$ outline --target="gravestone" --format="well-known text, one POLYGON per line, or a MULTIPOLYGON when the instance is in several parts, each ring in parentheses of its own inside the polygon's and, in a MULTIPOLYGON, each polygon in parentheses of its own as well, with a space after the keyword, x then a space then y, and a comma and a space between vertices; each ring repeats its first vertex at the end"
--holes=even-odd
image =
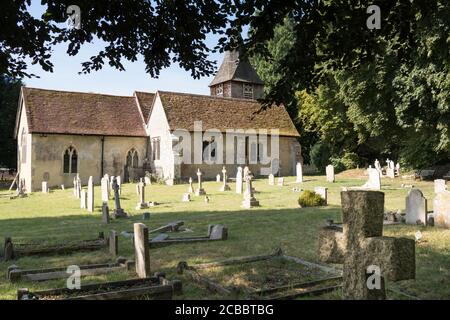
POLYGON ((60 186, 62 191, 63 190, 64 191, 65 190, 65 186, 66 185, 62 184, 60 186))
POLYGON ((326 187, 322 187, 318 186, 320 187, 315 187, 314 190, 315 193, 320 195, 323 200, 324 198, 325 202, 325 206, 327 203, 327 198, 328 188, 326 187))
POLYGON ((144 224, 140 223, 134 223, 134 235, 135 257, 135 262, 136 272, 139 278, 146 278, 150 277, 150 265, 149 242, 149 237, 148 228, 144 224))
POLYGON ((76 177, 76 182, 77 186, 76 191, 76 196, 78 200, 81 196, 81 188, 82 190, 81 180, 79 176, 79 174, 77 174, 76 177))
POLYGON ((227 171, 225 167, 225 165, 222 170, 223 178, 223 184, 221 188, 220 187, 220 191, 222 191, 222 192, 231 190, 231 189, 227 183, 227 171))
POLYGON ((435 225, 441 227, 445 228, 450 229, 450 191, 445 191, 437 194, 435 198, 433 203, 434 217, 434 221, 435 225))
POLYGON ((183 195, 182 202, 189 202, 191 201, 190 197, 190 193, 184 193, 183 195))
POLYGON ((378 171, 380 176, 382 175, 382 169, 380 163, 378 159, 376 159, 374 165, 375 165, 375 169, 378 171))
POLYGON ((211 241, 212 240, 227 240, 228 234, 228 229, 223 225, 220 224, 216 225, 209 225, 208 228, 208 235, 211 241))
POLYGON ((188 193, 194 193, 193 185, 193 181, 191 176, 189 179, 189 182, 188 193))
POLYGON ((421 224, 426 225, 427 221, 427 199, 424 197, 422 192, 418 189, 411 189, 408 194, 406 198, 406 214, 405 219, 407 224, 414 224, 412 225, 421 224))
POLYGON ((221 178, 220 174, 217 174, 216 177, 216 182, 221 182, 221 178))
POLYGON ((443 192, 447 190, 446 180, 442 179, 437 179, 435 180, 434 181, 434 192, 437 194, 441 192, 443 192))
POLYGON ((303 173, 302 164, 299 162, 297 162, 296 167, 296 183, 302 183, 303 181, 303 173))
POLYGON ((13 259, 15 258, 14 253, 13 245, 12 240, 10 237, 6 237, 4 242, 4 246, 3 251, 4 261, 8 261, 13 259))
POLYGON ((47 181, 43 181, 42 184, 42 193, 49 193, 48 183, 47 181))
POLYGON ((268 181, 269 185, 274 186, 275 184, 275 178, 273 174, 269 174, 268 178, 269 182, 268 181))
POLYGON ((109 234, 109 251, 112 256, 117 257, 118 255, 118 236, 116 231, 112 230, 111 230, 109 234))
POLYGON ((90 176, 88 181, 87 200, 87 208, 89 212, 94 212, 94 191, 93 178, 94 177, 90 176))
POLYGON ((326 176, 327 182, 335 182, 335 178, 334 169, 333 165, 330 165, 326 166, 326 176))
POLYGON ((80 208, 83 209, 87 209, 87 194, 86 190, 81 190, 80 203, 80 208))
POLYGON ((392 168, 388 167, 386 170, 386 176, 392 179, 396 178, 395 177, 395 170, 392 168))
POLYGON ((110 222, 109 209, 108 204, 104 202, 102 206, 102 223, 105 224, 109 224, 110 222))
POLYGON ((394 173, 396 176, 400 176, 400 165, 398 162, 395 166, 395 170, 394 173))
POLYGON ((121 195, 121 185, 122 185, 121 181, 121 177, 120 175, 115 179, 117 179, 117 183, 119 188, 119 195, 121 195))
POLYGON ((148 203, 145 202, 145 183, 141 181, 141 182, 138 183, 139 193, 139 201, 136 207, 136 211, 137 210, 148 208, 148 203))
POLYGON ((120 202, 119 189, 116 178, 114 177, 112 184, 112 186, 114 193, 114 198, 115 208, 113 212, 114 212, 114 218, 127 218, 128 216, 126 212, 121 208, 120 202))
POLYGON ((206 193, 204 189, 202 187, 202 173, 199 168, 197 172, 198 180, 198 187, 195 192, 196 196, 206 195, 206 193))
POLYGON ((362 186, 362 188, 374 190, 381 190, 381 181, 380 172, 376 169, 372 168, 368 168, 368 173, 369 177, 367 182, 362 186))
POLYGON ((250 170, 248 166, 245 166, 243 172, 243 176, 245 182, 245 177, 249 174, 250 170))
POLYGON ((145 176, 144 179, 144 183, 147 185, 145 186, 150 185, 151 185, 151 178, 149 176, 145 176))
POLYGON ((75 176, 73 179, 73 193, 74 197, 77 197, 77 181, 75 176))
POLYGON ((236 193, 238 194, 242 194, 243 190, 243 176, 242 167, 238 167, 237 169, 236 180, 236 193))
POLYGON ((279 177, 278 180, 277 185, 280 187, 284 186, 284 177, 279 177))
POLYGON ((244 199, 242 203, 242 207, 248 209, 254 207, 259 206, 259 201, 257 201, 255 197, 254 197, 252 185, 252 176, 248 170, 248 173, 246 177, 245 176, 246 188, 244 195, 244 199))
POLYGON ((319 234, 319 258, 322 262, 343 263, 343 298, 352 300, 361 299, 386 299, 384 280, 398 281, 415 278, 415 243, 414 239, 386 237, 382 237, 384 210, 384 193, 377 191, 350 190, 341 192, 342 216, 343 226, 342 230, 333 226, 325 227, 319 234))
POLYGON ((113 194, 114 191, 113 190, 113 181, 115 178, 115 176, 111 176, 110 179, 110 184, 109 182, 110 190, 113 194))
POLYGON ((104 177, 101 180, 101 194, 102 202, 108 202, 109 200, 108 180, 104 177))

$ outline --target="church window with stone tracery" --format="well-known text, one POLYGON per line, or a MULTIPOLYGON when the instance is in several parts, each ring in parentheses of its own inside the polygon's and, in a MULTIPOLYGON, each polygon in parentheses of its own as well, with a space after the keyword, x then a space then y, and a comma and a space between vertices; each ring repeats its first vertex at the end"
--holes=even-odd
POLYGON ((78 173, 78 157, 77 152, 75 148, 71 146, 65 151, 63 159, 63 172, 68 174, 73 173, 78 173))
POLYGON ((139 158, 136 149, 132 148, 127 154, 127 167, 132 168, 137 168, 139 165, 139 158))

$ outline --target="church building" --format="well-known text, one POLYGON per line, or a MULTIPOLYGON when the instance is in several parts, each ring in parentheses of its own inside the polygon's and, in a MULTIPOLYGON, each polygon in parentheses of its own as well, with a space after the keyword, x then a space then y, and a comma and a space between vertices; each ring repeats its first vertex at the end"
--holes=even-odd
POLYGON ((102 175, 121 176, 123 181, 135 181, 149 173, 156 176, 170 184, 196 177, 197 169, 201 170, 205 179, 211 179, 221 172, 223 165, 227 168, 229 178, 236 174, 238 166, 248 166, 257 177, 270 174, 295 175, 296 162, 302 162, 301 149, 298 139, 299 134, 283 105, 262 109, 258 99, 263 97, 264 84, 254 69, 246 59, 240 59, 239 51, 225 52, 224 60, 210 86, 210 95, 204 95, 159 91, 154 93, 134 92, 133 96, 122 96, 77 92, 71 92, 23 87, 20 94, 16 121, 15 136, 17 140, 18 166, 19 178, 23 181, 27 193, 40 190, 42 181, 47 181, 49 186, 71 185, 75 175, 79 174, 83 184, 87 183, 90 175, 98 185, 102 175))

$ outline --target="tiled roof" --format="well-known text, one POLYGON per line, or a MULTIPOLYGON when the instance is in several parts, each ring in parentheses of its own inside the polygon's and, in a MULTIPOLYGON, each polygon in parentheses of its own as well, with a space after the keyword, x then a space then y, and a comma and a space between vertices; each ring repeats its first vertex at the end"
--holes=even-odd
POLYGON ((134 97, 128 97, 89 93, 58 91, 23 87, 22 92, 26 108, 28 124, 30 133, 78 134, 93 135, 118 136, 127 136, 146 137, 143 121, 134 97))
POLYGON ((135 95, 138 100, 145 122, 148 122, 151 111, 152 110, 153 102, 155 95, 154 93, 142 92, 135 91, 135 95))
POLYGON ((261 104, 254 100, 230 98, 225 98, 202 95, 157 91, 160 97, 171 129, 184 129, 192 132, 194 128, 194 121, 202 121, 203 130, 212 129, 217 129, 223 132, 228 129, 268 129, 279 129, 280 136, 300 136, 283 105, 279 106, 274 105, 265 110, 261 110, 261 104))
POLYGON ((248 60, 241 57, 240 56, 239 50, 234 50, 232 51, 226 51, 225 54, 224 59, 218 71, 210 85, 211 86, 233 80, 234 81, 246 82, 256 84, 265 84, 260 78, 255 70, 248 61, 248 60))

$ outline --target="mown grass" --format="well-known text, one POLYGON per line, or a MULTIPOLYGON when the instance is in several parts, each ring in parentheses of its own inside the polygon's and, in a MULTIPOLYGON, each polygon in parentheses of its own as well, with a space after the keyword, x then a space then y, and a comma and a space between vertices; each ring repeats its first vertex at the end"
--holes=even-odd
MULTIPOLYGON (((134 184, 123 185, 121 204, 131 217, 125 220, 114 220, 108 225, 101 224, 101 206, 100 187, 95 188, 95 213, 90 213, 79 208, 79 201, 72 195, 72 189, 56 190, 49 194, 34 193, 23 199, 10 200, 6 191, 0 192, 0 238, 11 236, 14 241, 29 241, 43 239, 54 241, 96 238, 99 231, 104 231, 107 236, 109 230, 131 231, 135 222, 143 222, 152 229, 176 220, 183 220, 194 236, 206 234, 208 224, 225 224, 229 229, 228 241, 176 245, 151 249, 151 271, 165 271, 169 277, 183 279, 184 292, 178 299, 220 299, 220 296, 214 295, 195 285, 183 276, 176 275, 175 268, 180 261, 186 261, 191 264, 214 261, 231 257, 270 253, 277 247, 281 247, 287 254, 311 261, 317 261, 317 232, 327 218, 340 221, 340 187, 362 185, 364 180, 337 175, 336 183, 327 183, 324 176, 307 177, 301 188, 312 190, 316 185, 329 187, 329 206, 314 208, 298 208, 298 193, 293 192, 295 177, 287 177, 285 187, 269 186, 266 179, 255 181, 254 186, 258 192, 256 196, 262 207, 245 210, 239 208, 243 197, 234 193, 234 183, 229 183, 233 191, 219 192, 221 184, 216 182, 205 182, 204 187, 210 198, 210 203, 205 203, 203 197, 194 197, 191 203, 181 203, 182 194, 187 191, 187 185, 166 186, 154 185, 146 188, 146 200, 159 202, 158 206, 146 210, 134 210, 138 199, 134 184), (146 211, 152 212, 150 220, 142 221, 142 214, 146 211)), ((385 226, 385 235, 414 238, 414 233, 421 229, 424 239, 416 247, 417 269, 417 279, 388 285, 423 299, 450 299, 450 231, 438 228, 403 226, 385 226)), ((106 251, 80 253, 64 256, 42 257, 25 257, 12 262, 0 262, 0 274, 6 274, 7 267, 13 263, 22 268, 39 268, 109 262, 111 258, 106 251)), ((412 184, 421 189, 432 205, 433 193, 433 184, 429 182, 414 182, 397 179, 383 181, 386 210, 404 210, 407 190, 399 186, 403 183, 412 184)), ((0 276, 0 299, 15 299, 17 289, 25 287, 34 290, 65 286, 64 280, 41 283, 22 282, 11 285, 4 276, 0 276)), ((133 271, 83 279, 83 283, 123 279, 134 277, 133 271)), ((135 255, 130 238, 119 236, 120 255, 131 258, 135 255)), ((337 299, 340 295, 333 293, 320 297, 324 299, 337 299)), ((393 298, 405 298, 400 295, 392 295, 393 298)), ((110 209, 115 204, 110 200, 110 209)))

